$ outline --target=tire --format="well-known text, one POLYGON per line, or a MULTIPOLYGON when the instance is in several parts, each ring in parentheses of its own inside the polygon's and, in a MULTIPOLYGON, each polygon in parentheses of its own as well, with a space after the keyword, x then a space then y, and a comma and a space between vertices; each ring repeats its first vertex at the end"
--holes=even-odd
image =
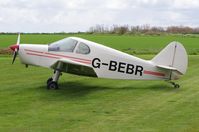
POLYGON ((52 81, 47 84, 47 89, 50 89, 48 90, 53 89, 55 90, 58 89, 58 85, 57 82, 54 82, 52 81))
POLYGON ((47 81, 47 85, 51 82, 53 81, 52 77, 50 77, 47 81))

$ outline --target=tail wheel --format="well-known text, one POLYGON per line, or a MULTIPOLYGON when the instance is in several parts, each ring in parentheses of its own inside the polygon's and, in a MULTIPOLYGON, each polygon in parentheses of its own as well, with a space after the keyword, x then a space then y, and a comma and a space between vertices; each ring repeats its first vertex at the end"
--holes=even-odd
POLYGON ((169 83, 173 85, 174 88, 180 88, 180 85, 175 83, 176 82, 168 81, 169 83))
POLYGON ((176 88, 180 88, 180 85, 179 84, 175 84, 174 87, 176 88))

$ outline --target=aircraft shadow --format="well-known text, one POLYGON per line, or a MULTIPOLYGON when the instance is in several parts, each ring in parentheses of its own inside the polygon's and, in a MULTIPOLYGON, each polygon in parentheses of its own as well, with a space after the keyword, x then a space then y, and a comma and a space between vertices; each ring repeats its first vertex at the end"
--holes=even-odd
MULTIPOLYGON (((47 90, 45 85, 38 87, 37 91, 40 91, 40 95, 42 96, 38 97, 43 100, 47 100, 49 101, 54 100, 52 101, 67 100, 78 100, 83 97, 83 99, 86 95, 90 94, 94 94, 99 92, 99 94, 103 95, 102 93, 114 92, 118 93, 118 91, 122 93, 121 94, 127 93, 127 91, 133 94, 135 91, 135 93, 140 91, 141 90, 145 90, 145 92, 155 91, 170 92, 176 92, 179 90, 172 87, 172 86, 166 83, 154 84, 148 84, 145 86, 128 86, 114 87, 102 85, 91 85, 79 82, 71 81, 70 82, 66 82, 62 83, 59 84, 60 88, 61 89, 55 90, 47 90)), ((106 98, 106 93, 105 96, 106 98)))
POLYGON ((103 87, 103 85, 98 86, 100 85, 89 85, 84 83, 72 81, 68 82, 66 82, 58 84, 60 85, 60 89, 69 90, 71 92, 79 91, 84 90, 92 91, 105 90, 133 90, 139 89, 140 90, 156 90, 154 91, 159 90, 170 90, 174 88, 170 85, 166 83, 164 84, 157 84, 142 86, 125 86, 115 87, 109 86, 105 86, 105 83, 103 87))
MULTIPOLYGON (((67 82, 61 83, 59 84, 60 88, 59 90, 48 90, 48 92, 55 94, 59 96, 63 96, 69 98, 76 98, 84 96, 91 93, 107 91, 107 92, 111 91, 121 91, 121 92, 125 91, 142 90, 146 90, 151 91, 149 90, 156 91, 172 91, 176 89, 166 83, 164 84, 158 84, 146 86, 125 86, 117 87, 105 86, 99 85, 101 86, 95 85, 88 85, 84 83, 69 81, 71 82, 67 82)), ((40 89, 44 89, 47 86, 41 86, 40 89)), ((45 91, 46 93, 46 88, 45 91)), ((41 90, 43 91, 45 90, 41 90)))

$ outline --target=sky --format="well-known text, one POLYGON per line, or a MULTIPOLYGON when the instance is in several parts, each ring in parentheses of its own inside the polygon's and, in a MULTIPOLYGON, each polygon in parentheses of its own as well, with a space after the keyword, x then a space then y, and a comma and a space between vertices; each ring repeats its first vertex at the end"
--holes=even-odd
POLYGON ((0 32, 70 32, 87 31, 91 26, 95 26, 97 24, 102 24, 106 26, 110 26, 114 24, 121 25, 142 25, 147 24, 153 26, 167 26, 178 25, 198 27, 199 25, 199 0, 0 0, 0 32))

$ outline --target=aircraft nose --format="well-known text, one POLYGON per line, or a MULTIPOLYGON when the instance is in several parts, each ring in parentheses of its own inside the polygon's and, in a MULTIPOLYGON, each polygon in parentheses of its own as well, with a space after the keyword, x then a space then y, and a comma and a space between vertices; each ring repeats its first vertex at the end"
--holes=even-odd
POLYGON ((15 51, 15 49, 19 49, 19 45, 15 44, 16 45, 11 45, 10 48, 12 51, 15 51))

